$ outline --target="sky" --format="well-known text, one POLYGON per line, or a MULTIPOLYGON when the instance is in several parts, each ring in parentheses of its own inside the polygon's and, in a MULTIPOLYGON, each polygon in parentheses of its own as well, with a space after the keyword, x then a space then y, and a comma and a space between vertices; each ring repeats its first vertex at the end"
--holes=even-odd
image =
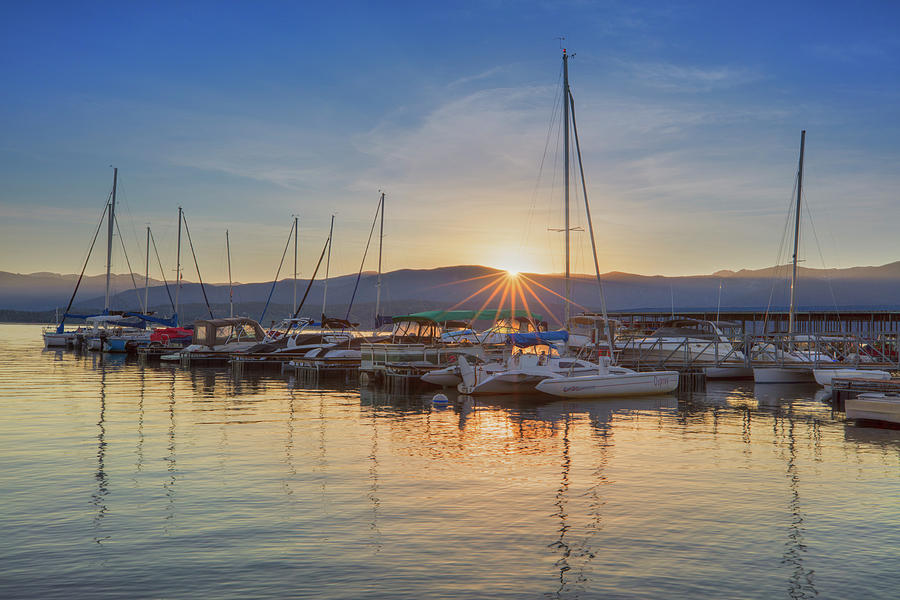
MULTIPOLYGON (((762 268, 787 259, 784 239, 799 154, 800 130, 807 129, 801 258, 809 268, 879 265, 900 259, 895 240, 900 213, 900 5, 890 2, 496 2, 290 3, 286 2, 2 3, 0 20, 0 271, 78 273, 111 188, 113 165, 119 169, 118 214, 122 240, 114 239, 113 271, 127 272, 122 241, 134 271, 143 271, 145 226, 151 225, 167 277, 174 273, 177 206, 183 206, 204 281, 226 281, 225 230, 230 232, 234 281, 270 281, 277 271, 294 215, 300 216, 300 276, 311 274, 335 216, 331 274, 377 268, 377 239, 362 262, 381 189, 385 192, 384 270, 478 264, 527 272, 562 272, 564 264, 564 219, 559 105, 562 44, 570 54, 570 77, 601 270, 664 275, 704 274, 724 269, 762 268)), ((593 273, 588 233, 572 232, 573 272, 593 273)), ((571 226, 587 229, 579 180, 573 179, 571 226)), ((105 228, 86 270, 94 275, 105 270, 105 228)), ((187 249, 185 277, 193 280, 194 266, 187 249)), ((290 249, 281 276, 293 269, 290 249)))

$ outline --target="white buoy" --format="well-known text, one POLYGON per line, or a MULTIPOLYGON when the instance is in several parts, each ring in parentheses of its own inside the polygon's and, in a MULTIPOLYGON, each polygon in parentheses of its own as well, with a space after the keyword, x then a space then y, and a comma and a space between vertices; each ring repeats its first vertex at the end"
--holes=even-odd
POLYGON ((441 393, 436 393, 432 398, 432 402, 435 404, 447 404, 449 400, 445 394, 441 393))

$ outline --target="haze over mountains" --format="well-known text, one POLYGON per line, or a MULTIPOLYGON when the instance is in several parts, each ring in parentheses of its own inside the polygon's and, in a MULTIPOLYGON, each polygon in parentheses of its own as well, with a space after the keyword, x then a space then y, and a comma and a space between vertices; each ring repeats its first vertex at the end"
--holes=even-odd
MULTIPOLYGON (((715 308, 721 298, 721 308, 783 308, 788 302, 790 268, 783 266, 757 270, 721 271, 708 275, 674 277, 650 276, 613 272, 602 275, 609 310, 677 310, 715 308)), ((457 266, 423 270, 403 269, 383 274, 381 314, 392 315, 436 308, 475 308, 499 305, 508 278, 503 271, 481 266, 457 266)), ((900 308, 900 261, 884 265, 825 270, 801 268, 798 289, 798 307, 835 308, 900 308)), ((65 308, 78 276, 47 273, 19 274, 0 272, 0 309, 39 312, 65 308)), ((544 314, 562 316, 563 276, 555 274, 522 274, 518 279, 531 309, 544 314)), ((234 284, 235 313, 259 317, 271 290, 271 282, 234 284)), ((331 278, 327 285, 327 311, 330 316, 345 317, 357 278, 355 274, 331 278)), ((366 324, 373 319, 376 290, 374 273, 362 273, 349 316, 366 324)), ((115 275, 111 286, 115 292, 111 304, 113 309, 138 311, 143 294, 143 277, 134 276, 140 292, 135 292, 130 275, 115 275)), ((90 276, 82 280, 72 311, 90 312, 100 310, 104 305, 105 276, 90 276)), ((600 301, 595 277, 579 274, 573 278, 572 294, 577 310, 600 310, 600 301)), ((183 320, 209 315, 199 284, 183 282, 180 297, 183 320)), ((266 319, 279 318, 291 311, 294 295, 293 280, 283 279, 276 285, 266 319)), ((171 314, 170 292, 174 297, 174 286, 169 282, 169 294, 161 281, 150 280, 149 307, 162 314, 171 314)), ((206 292, 216 316, 227 315, 228 284, 206 284, 206 292)), ((302 314, 321 315, 325 281, 314 281, 302 314)), ((298 301, 305 291, 309 280, 300 280, 297 285, 298 301)))

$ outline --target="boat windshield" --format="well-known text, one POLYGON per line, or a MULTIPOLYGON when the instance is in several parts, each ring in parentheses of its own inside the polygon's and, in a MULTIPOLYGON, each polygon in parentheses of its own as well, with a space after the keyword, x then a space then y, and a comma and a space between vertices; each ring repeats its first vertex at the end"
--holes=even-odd
POLYGON ((400 337, 408 337, 431 338, 439 336, 439 326, 435 323, 412 321, 400 321, 393 324, 392 335, 400 337))
POLYGON ((701 339, 720 339, 722 335, 711 322, 705 321, 698 321, 684 320, 682 321, 670 321, 663 324, 663 326, 653 332, 650 337, 698 338, 701 339))
POLYGON ((558 349, 554 346, 550 345, 531 345, 533 346, 521 347, 516 347, 513 355, 531 355, 548 356, 556 358, 560 356, 558 349))

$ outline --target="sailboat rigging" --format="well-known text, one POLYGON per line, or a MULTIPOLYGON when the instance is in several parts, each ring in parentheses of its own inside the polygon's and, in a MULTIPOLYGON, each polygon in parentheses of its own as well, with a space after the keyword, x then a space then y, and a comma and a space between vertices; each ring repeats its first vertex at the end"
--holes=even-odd
POLYGON ((802 383, 814 381, 813 367, 818 363, 834 363, 834 359, 822 352, 798 349, 795 328, 796 295, 798 276, 798 257, 799 247, 802 189, 806 131, 802 129, 797 177, 792 266, 787 339, 783 347, 770 348, 771 344, 767 344, 756 351, 754 358, 772 359, 783 364, 778 367, 754 367, 753 371, 755 383, 802 383))

